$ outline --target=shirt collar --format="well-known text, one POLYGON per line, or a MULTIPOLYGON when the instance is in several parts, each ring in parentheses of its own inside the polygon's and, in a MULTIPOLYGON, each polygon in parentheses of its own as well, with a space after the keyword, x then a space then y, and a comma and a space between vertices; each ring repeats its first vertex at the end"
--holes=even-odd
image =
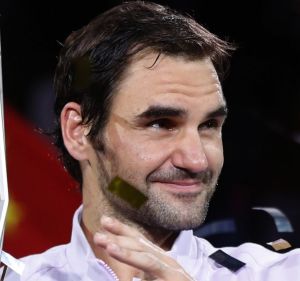
POLYGON ((170 255, 175 258, 175 257, 180 256, 188 256, 194 258, 198 255, 197 254, 195 250, 195 247, 193 247, 194 242, 195 242, 193 238, 193 231, 191 230, 187 230, 185 231, 181 231, 175 241, 170 251, 170 255))
POLYGON ((74 215, 73 220, 71 240, 67 247, 67 257, 71 266, 73 270, 81 276, 87 272, 88 268, 88 263, 87 261, 92 259, 96 259, 96 258, 84 234, 80 224, 82 215, 82 205, 76 211, 74 215))
MULTIPOLYGON (((94 271, 99 270, 99 265, 103 264, 102 260, 97 259, 92 250, 84 234, 80 224, 82 216, 82 205, 76 211, 74 215, 73 220, 72 232, 71 241, 68 245, 66 251, 67 258, 71 267, 73 272, 81 276, 89 275, 88 273, 91 269, 91 265, 94 271)), ((169 255, 175 259, 180 263, 187 269, 192 269, 195 265, 196 261, 198 264, 202 259, 204 252, 207 252, 203 249, 203 243, 199 248, 199 244, 195 238, 191 229, 186 231, 181 231, 175 241, 170 251, 169 250, 169 255)))

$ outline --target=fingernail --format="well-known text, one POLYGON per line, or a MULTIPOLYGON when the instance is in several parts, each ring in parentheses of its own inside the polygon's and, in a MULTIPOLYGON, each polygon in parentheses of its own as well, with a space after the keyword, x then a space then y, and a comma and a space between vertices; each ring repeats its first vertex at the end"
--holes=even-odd
POLYGON ((95 236, 96 239, 102 241, 106 241, 107 239, 107 235, 103 233, 96 233, 95 236))
POLYGON ((107 224, 113 224, 113 219, 105 215, 103 215, 101 219, 102 223, 107 224))

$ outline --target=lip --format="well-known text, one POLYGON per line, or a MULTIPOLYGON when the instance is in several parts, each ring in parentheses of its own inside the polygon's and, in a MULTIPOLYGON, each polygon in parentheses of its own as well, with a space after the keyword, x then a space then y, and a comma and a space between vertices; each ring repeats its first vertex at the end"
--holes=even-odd
POLYGON ((198 192, 202 190, 203 190, 203 186, 202 182, 191 180, 178 180, 174 181, 158 181, 152 182, 161 185, 165 186, 163 187, 173 191, 180 192, 198 192))

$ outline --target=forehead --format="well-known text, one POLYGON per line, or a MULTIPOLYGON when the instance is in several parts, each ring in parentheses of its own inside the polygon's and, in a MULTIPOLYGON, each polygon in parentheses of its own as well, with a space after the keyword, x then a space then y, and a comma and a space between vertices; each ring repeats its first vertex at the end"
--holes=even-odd
POLYGON ((184 57, 176 56, 159 55, 156 53, 150 53, 134 59, 125 72, 114 97, 112 105, 112 111, 124 112, 136 114, 148 107, 155 105, 179 106, 184 107, 198 106, 199 111, 202 108, 217 107, 225 104, 219 80, 215 69, 209 58, 190 60, 184 57))

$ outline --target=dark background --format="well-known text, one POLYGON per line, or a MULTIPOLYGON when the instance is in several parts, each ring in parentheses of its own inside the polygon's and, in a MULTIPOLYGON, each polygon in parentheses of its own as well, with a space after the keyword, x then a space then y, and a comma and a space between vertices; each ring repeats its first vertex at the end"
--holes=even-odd
MULTIPOLYGON (((262 244, 281 237, 286 237, 295 247, 300 245, 296 237, 300 232, 300 213, 299 209, 300 187, 298 182, 300 149, 300 86, 298 77, 300 64, 300 2, 296 0, 254 0, 238 1, 204 0, 186 1, 155 1, 192 15, 207 28, 221 37, 237 44, 238 48, 232 58, 231 70, 223 85, 229 108, 229 116, 224 129, 225 165, 216 194, 210 208, 207 223, 223 219, 233 219, 236 227, 233 233, 210 235, 210 240, 217 245, 234 245, 246 241, 254 241, 262 244), (294 229, 294 233, 278 233, 271 218, 264 213, 250 210, 256 206, 275 207, 281 209, 290 220, 294 229)), ((52 80, 60 45, 71 31, 76 30, 103 11, 122 1, 41 1, 37 3, 30 1, 1 0, 0 4, 4 93, 5 102, 35 126, 51 130, 53 123, 50 109, 53 101, 52 80)), ((217 232, 225 231, 221 226, 217 232)))

